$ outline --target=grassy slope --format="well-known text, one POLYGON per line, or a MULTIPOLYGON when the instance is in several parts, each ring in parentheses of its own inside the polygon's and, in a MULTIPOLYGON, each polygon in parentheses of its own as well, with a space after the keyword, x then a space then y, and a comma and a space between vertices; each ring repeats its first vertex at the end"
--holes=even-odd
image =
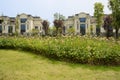
POLYGON ((43 57, 32 54, 25 52, 9 50, 0 50, 0 80, 119 80, 120 78, 120 67, 113 67, 95 66, 84 65, 76 64, 71 64, 69 63, 56 61, 47 59, 43 57))

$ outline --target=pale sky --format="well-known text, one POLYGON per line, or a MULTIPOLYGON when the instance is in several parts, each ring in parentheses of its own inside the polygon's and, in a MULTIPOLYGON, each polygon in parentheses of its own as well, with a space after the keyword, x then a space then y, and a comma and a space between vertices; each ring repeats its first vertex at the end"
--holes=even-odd
POLYGON ((104 13, 106 14, 110 13, 110 12, 107 6, 108 4, 108 0, 1 0, 0 3, 0 15, 3 14, 7 16, 10 16, 14 17, 18 14, 25 13, 30 14, 34 16, 39 16, 43 19, 47 20, 51 22, 54 20, 53 14, 57 12, 61 14, 62 14, 67 17, 70 16, 71 16, 78 13, 83 12, 90 13, 88 14, 93 15, 94 11, 94 3, 97 2, 101 2, 104 6, 104 13))

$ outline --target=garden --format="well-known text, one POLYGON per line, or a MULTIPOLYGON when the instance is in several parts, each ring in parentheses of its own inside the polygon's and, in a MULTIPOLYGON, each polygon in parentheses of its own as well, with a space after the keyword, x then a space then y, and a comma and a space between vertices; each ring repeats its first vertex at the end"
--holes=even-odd
POLYGON ((63 37, 29 37, 1 37, 0 40, 0 49, 9 49, 20 50, 24 51, 33 52, 39 56, 40 55, 47 57, 52 59, 59 60, 72 63, 89 64, 92 65, 109 65, 113 66, 116 65, 120 65, 120 45, 119 41, 115 41, 115 40, 111 38, 111 40, 107 40, 106 38, 99 38, 97 37, 93 38, 89 37, 73 36, 67 36, 63 37))

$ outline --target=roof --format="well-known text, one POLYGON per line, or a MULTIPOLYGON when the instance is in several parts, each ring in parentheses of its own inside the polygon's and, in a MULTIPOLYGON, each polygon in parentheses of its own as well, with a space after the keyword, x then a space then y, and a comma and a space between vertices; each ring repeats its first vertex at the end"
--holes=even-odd
POLYGON ((73 18, 75 16, 68 16, 68 18, 73 18))
POLYGON ((11 19, 15 19, 15 17, 8 17, 11 19))
POLYGON ((32 18, 41 18, 39 16, 35 16, 32 18))

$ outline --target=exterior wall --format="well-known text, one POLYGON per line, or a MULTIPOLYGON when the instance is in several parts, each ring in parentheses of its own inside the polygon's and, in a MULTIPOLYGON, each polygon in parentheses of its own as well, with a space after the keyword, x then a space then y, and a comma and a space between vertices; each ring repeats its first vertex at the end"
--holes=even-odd
POLYGON ((68 29, 70 28, 71 25, 74 29, 75 28, 74 25, 74 18, 70 18, 68 19, 64 22, 65 28, 65 33, 68 33, 68 29))
MULTIPOLYGON (((90 23, 90 15, 85 13, 80 13, 78 17, 78 21, 80 18, 86 18, 86 22, 80 22, 79 20, 79 26, 81 24, 85 24, 86 26, 85 30, 87 34, 88 32, 89 34, 90 29, 89 31, 90 23)), ((80 32, 80 31, 79 30, 79 32, 80 32)))
POLYGON ((15 33, 15 27, 16 25, 15 24, 17 18, 18 21, 18 33, 21 33, 21 25, 24 25, 25 27, 25 32, 23 33, 31 33, 34 28, 35 30, 35 26, 38 26, 39 32, 43 31, 42 30, 42 19, 39 17, 33 17, 33 16, 22 13, 23 14, 18 15, 15 17, 14 17, 0 16, 0 20, 3 20, 2 24, 1 22, 0 24, 2 27, 2 33, 6 33, 4 34, 9 33, 9 26, 12 26, 12 33, 15 33), (26 21, 25 22, 21 22, 21 19, 26 19, 26 21))
POLYGON ((93 29, 89 31, 91 32, 89 33, 96 34, 96 27, 97 23, 96 25, 96 19, 93 17, 91 17, 90 21, 91 27, 90 25, 90 30, 91 28, 93 29))
POLYGON ((32 32, 33 26, 33 18, 32 17, 28 19, 28 24, 26 25, 30 27, 29 28, 28 27, 27 32, 32 32))
POLYGON ((75 30, 75 34, 80 34, 81 33, 80 30, 81 29, 80 26, 81 24, 85 24, 85 32, 88 33, 90 32, 89 25, 90 27, 90 15, 85 13, 82 13, 78 14, 74 16, 69 17, 64 23, 66 28, 66 33, 67 31, 68 30, 70 26, 74 26, 73 27, 75 30), (86 19, 85 22, 80 22, 80 18, 85 18, 86 19))
MULTIPOLYGON (((81 34, 81 24, 84 24, 85 26, 85 34, 91 34, 91 28, 92 26, 92 30, 93 34, 96 34, 96 19, 88 14, 83 12, 78 14, 77 14, 73 16, 69 16, 67 20, 65 20, 64 24, 66 28, 66 33, 69 28, 69 26, 74 26, 75 32, 75 34, 81 34), (81 22, 80 19, 82 18, 86 18, 86 21, 85 22, 81 22)), ((104 33, 105 31, 102 26, 101 28, 101 33, 104 33)))
POLYGON ((4 19, 4 23, 2 24, 3 32, 3 33, 7 33, 8 31, 8 17, 5 17, 4 19))
POLYGON ((33 23, 33 29, 35 29, 35 27, 38 27, 39 32, 42 32, 42 20, 39 18, 34 18, 33 23))
MULTIPOLYGON (((1 18, 0 16, 0 20, 4 20, 3 21, 0 25, 2 26, 2 33, 8 34, 6 33, 10 32, 8 30, 10 25, 12 28, 12 33, 16 32, 15 31, 15 23, 13 23, 15 22, 11 23, 11 19, 10 18, 6 16, 2 16, 1 18)), ((13 18, 13 20, 14 20, 14 19, 13 18)))
MULTIPOLYGON (((19 25, 19 28, 20 28, 20 25, 22 24, 24 24, 22 22, 21 24, 20 21, 20 19, 25 18, 27 19, 26 23, 24 23, 25 25, 26 25, 26 33, 28 33, 32 32, 33 29, 35 29, 35 26, 38 26, 38 29, 40 33, 42 30, 42 19, 39 17, 34 17, 30 15, 27 15, 23 13, 24 14, 19 15, 19 23, 20 23, 19 25)), ((22 29, 19 29, 20 30, 22 29)), ((20 32, 21 31, 19 31, 19 32, 20 32)))
MULTIPOLYGON (((24 14, 17 15, 18 22, 19 28, 18 32, 21 33, 21 25, 25 25, 25 32, 27 32, 28 33, 31 26, 29 26, 30 22, 28 15, 23 13, 24 14), (21 22, 21 19, 26 19, 28 20, 24 23, 21 22)), ((33 26, 33 25, 32 24, 32 26, 33 26)))

